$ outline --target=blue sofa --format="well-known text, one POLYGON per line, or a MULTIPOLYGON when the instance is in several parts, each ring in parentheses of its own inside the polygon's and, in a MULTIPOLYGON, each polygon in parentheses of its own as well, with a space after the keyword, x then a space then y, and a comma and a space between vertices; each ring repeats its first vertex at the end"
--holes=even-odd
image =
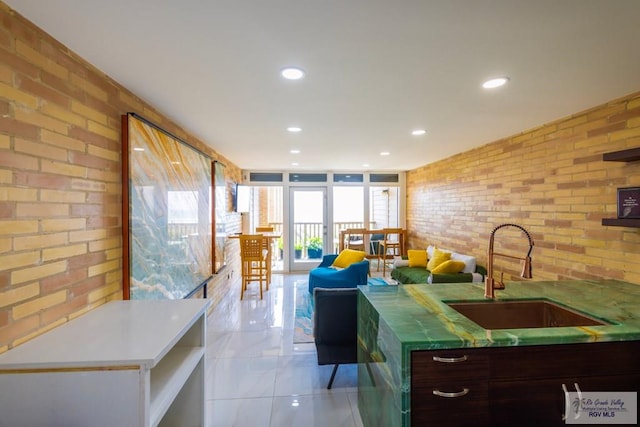
POLYGON ((309 280, 308 291, 312 294, 315 287, 328 288, 354 288, 360 285, 366 285, 369 272, 369 261, 365 260, 352 264, 346 268, 342 269, 337 269, 330 267, 338 255, 336 254, 324 255, 320 265, 309 272, 309 280))

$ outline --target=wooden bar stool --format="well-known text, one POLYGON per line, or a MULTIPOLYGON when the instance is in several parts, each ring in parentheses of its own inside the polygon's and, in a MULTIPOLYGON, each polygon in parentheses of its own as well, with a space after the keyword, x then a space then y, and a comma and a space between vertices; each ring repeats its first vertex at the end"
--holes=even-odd
POLYGON ((243 298, 244 292, 250 282, 258 282, 260 287, 260 299, 263 299, 263 282, 267 282, 267 291, 269 286, 268 265, 269 243, 267 238, 260 234, 252 235, 239 235, 240 244, 242 271, 242 278, 241 301, 243 298))
MULTIPOLYGON (((272 241, 273 247, 270 243, 269 239, 265 239, 265 247, 268 251, 268 261, 267 259, 268 270, 267 274, 268 276, 267 287, 267 291, 269 289, 269 285, 271 281, 272 267, 272 261, 273 263, 272 257, 275 252, 277 248, 275 246, 276 242, 275 239, 272 241)), ((257 226, 255 229, 256 233, 274 233, 274 226, 257 226)))

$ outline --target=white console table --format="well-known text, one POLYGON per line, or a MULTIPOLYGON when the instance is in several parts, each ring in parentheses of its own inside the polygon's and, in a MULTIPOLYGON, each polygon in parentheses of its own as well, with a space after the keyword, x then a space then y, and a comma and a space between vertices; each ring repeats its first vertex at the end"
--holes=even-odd
POLYGON ((0 427, 31 426, 178 426, 182 427, 203 426, 205 417, 204 398, 206 315, 209 300, 190 300, 132 301, 115 301, 106 304, 0 355, 0 427))

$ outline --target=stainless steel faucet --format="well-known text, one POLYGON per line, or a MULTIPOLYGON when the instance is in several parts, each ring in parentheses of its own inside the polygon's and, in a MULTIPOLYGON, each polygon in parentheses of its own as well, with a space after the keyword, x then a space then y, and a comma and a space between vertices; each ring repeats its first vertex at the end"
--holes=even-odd
POLYGON ((499 256, 512 259, 524 260, 523 269, 521 275, 522 278, 528 279, 532 279, 532 273, 531 254, 534 244, 534 243, 528 231, 521 226, 516 224, 506 223, 497 226, 493 230, 490 237, 488 253, 488 263, 487 276, 485 282, 485 288, 484 297, 490 299, 495 299, 495 289, 504 289, 505 287, 503 280, 503 273, 501 273, 500 281, 496 281, 493 277, 493 264, 495 256, 499 256), (494 252, 494 240, 496 232, 500 229, 506 227, 514 227, 519 229, 527 236, 529 243, 529 249, 527 255, 524 257, 520 257, 494 252))

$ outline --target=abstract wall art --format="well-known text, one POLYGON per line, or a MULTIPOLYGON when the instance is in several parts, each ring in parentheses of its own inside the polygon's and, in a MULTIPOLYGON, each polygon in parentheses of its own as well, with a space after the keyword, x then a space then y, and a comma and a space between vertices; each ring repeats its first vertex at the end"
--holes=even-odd
POLYGON ((123 151, 123 236, 124 243, 123 294, 124 299, 179 299, 189 297, 204 286, 206 296, 206 284, 212 277, 214 260, 213 251, 213 228, 212 159, 190 145, 134 113, 122 115, 123 151))
POLYGON ((225 252, 227 238, 226 227, 227 203, 227 197, 225 171, 225 165, 218 161, 214 161, 214 187, 215 191, 214 196, 214 223, 215 231, 214 254, 214 273, 217 273, 226 266, 226 250, 225 252))

